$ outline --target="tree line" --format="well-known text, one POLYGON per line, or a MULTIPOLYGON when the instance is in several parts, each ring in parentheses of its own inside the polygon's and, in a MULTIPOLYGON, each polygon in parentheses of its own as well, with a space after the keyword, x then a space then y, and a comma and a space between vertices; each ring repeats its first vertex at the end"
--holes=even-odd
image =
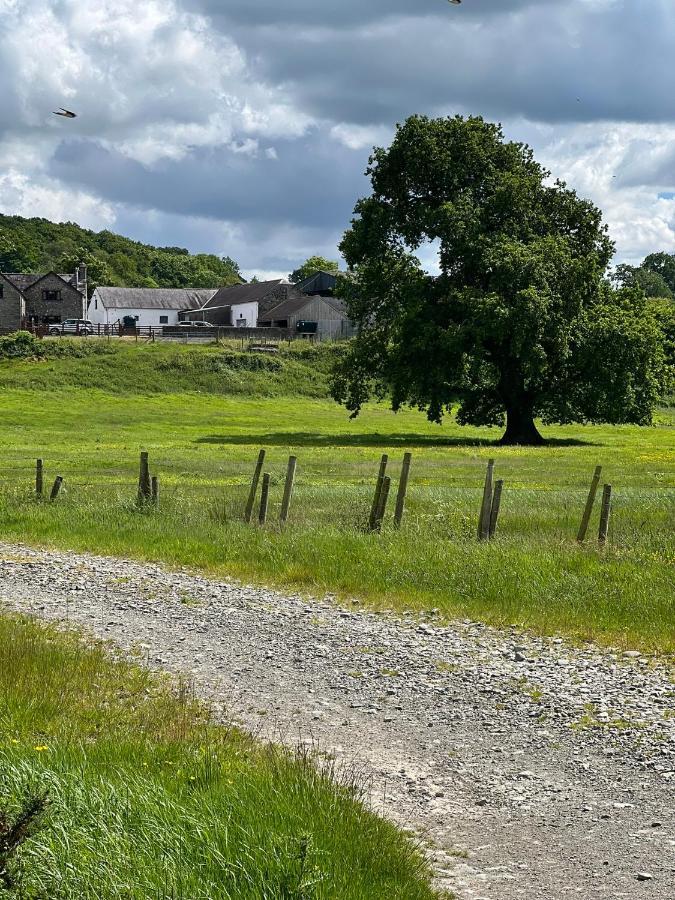
POLYGON ((193 255, 186 249, 178 247, 157 247, 137 242, 109 231, 93 232, 72 223, 54 223, 46 219, 0 215, 0 272, 73 272, 77 263, 84 262, 88 267, 90 295, 97 285, 161 288, 209 288, 237 284, 243 281, 238 264, 232 258, 202 253, 193 255))

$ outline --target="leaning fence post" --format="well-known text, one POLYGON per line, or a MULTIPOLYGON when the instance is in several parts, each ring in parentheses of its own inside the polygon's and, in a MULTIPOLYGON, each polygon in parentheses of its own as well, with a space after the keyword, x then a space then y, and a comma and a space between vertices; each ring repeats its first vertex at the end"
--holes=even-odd
POLYGON ((592 513, 601 476, 602 470, 602 466, 597 466, 595 470, 580 527, 577 537, 577 541, 581 543, 585 540, 592 513))
POLYGON ((149 455, 147 451, 143 451, 140 455, 140 465, 138 491, 138 501, 141 503, 151 499, 152 489, 149 468, 149 455))
POLYGON ((490 520, 493 498, 493 479, 495 460, 491 458, 488 463, 484 487, 483 499, 482 501, 478 527, 478 539, 482 541, 489 539, 490 520))
POLYGON ((369 519, 369 528, 371 531, 375 529, 377 515, 380 504, 380 499, 388 462, 388 454, 383 454, 381 459, 377 482, 369 519))
POLYGON ((269 498, 270 478, 270 474, 265 473, 263 477, 261 493, 261 498, 259 516, 259 522, 262 526, 266 523, 267 517, 269 498))
POLYGON ((385 476, 382 481, 382 484, 377 512, 374 525, 374 530, 380 532, 386 511, 391 485, 391 479, 389 476, 385 476))
POLYGON ((492 539, 496 533, 500 510, 504 482, 502 480, 498 480, 495 485, 490 516, 489 527, 489 538, 492 539))
POLYGON ((63 479, 61 476, 57 476, 51 491, 50 497, 50 501, 54 501, 58 496, 61 489, 63 483, 63 479))
POLYGON ((42 459, 36 459, 36 473, 35 488, 37 498, 42 498, 43 494, 43 472, 44 472, 42 459))
POLYGON ((159 480, 158 476, 153 476, 151 480, 151 494, 152 504, 157 507, 159 506, 159 480))
POLYGON ((245 512, 245 522, 250 523, 252 516, 259 482, 266 455, 266 451, 261 448, 259 454, 254 473, 245 512))
POLYGON ((394 522, 396 528, 400 528, 404 513, 408 485, 412 458, 412 453, 406 452, 404 457, 398 491, 395 511, 394 522))
POLYGON ((289 460, 283 497, 280 515, 280 523, 285 524, 288 518, 290 506, 294 485, 297 463, 297 458, 294 456, 290 456, 289 460))
POLYGON ((601 513, 598 540, 601 547, 605 546, 608 534, 611 509, 612 491, 612 486, 605 484, 603 490, 601 513))

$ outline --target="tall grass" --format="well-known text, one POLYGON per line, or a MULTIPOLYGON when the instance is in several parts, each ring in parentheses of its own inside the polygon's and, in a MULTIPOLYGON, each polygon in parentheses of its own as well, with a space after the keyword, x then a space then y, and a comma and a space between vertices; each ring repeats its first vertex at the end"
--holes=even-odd
MULTIPOLYGON (((56 360, 50 392, 5 388, 0 399, 0 536, 66 547, 157 560, 313 592, 332 591, 383 606, 417 609, 437 607, 449 616, 461 615, 666 652, 675 651, 675 600, 672 588, 675 463, 673 412, 662 411, 654 428, 566 426, 543 429, 552 442, 544 448, 497 447, 498 430, 430 425, 421 414, 409 411, 396 414, 372 405, 354 422, 335 404, 303 394, 311 368, 324 391, 331 349, 297 344, 272 361, 284 371, 240 372, 243 385, 260 376, 276 396, 211 395, 207 393, 140 393, 148 365, 156 373, 176 351, 188 360, 203 358, 191 348, 123 348, 115 358, 114 378, 137 385, 127 393, 76 388, 70 358, 56 360), (380 537, 363 532, 381 452, 391 454, 394 485, 404 450, 413 450, 412 476, 404 527, 396 533, 388 520, 380 537), (615 492, 609 544, 603 552, 597 548, 597 508, 585 547, 574 541, 593 471, 598 463, 615 492), (270 525, 265 529, 244 526, 241 515, 258 448, 267 447, 272 486, 270 525), (491 456, 505 485, 498 539, 489 546, 478 545, 475 538, 485 465, 491 456), (162 504, 159 512, 139 512, 133 504, 139 449, 149 449, 152 469, 161 476, 162 504), (65 476, 65 491, 56 504, 36 503, 30 493, 36 456, 45 458, 47 477, 65 476), (288 453, 299 457, 298 479, 289 524, 282 532, 276 524, 288 453), (291 364, 301 369, 303 390, 293 391, 288 381, 291 364)), ((0 364, 0 379, 26 375, 43 364, 25 361, 0 364)), ((235 352, 234 348, 211 348, 204 358, 235 352)), ((183 386, 194 383, 194 374, 184 375, 183 386)))
POLYGON ((24 808, 28 798, 47 796, 48 805, 33 836, 21 844, 8 862, 5 895, 26 900, 68 900, 172 898, 179 900, 359 898, 433 898, 426 866, 407 837, 363 807, 354 783, 319 772, 310 758, 294 758, 280 750, 258 745, 236 730, 216 726, 184 690, 176 696, 169 684, 132 665, 111 659, 101 646, 86 645, 76 634, 66 635, 19 618, 0 618, 0 813, 10 820, 24 808))

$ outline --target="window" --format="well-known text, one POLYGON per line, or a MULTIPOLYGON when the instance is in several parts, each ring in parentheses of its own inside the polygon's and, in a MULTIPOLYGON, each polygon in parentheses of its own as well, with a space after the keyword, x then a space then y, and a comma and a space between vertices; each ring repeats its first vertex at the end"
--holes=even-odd
POLYGON ((169 323, 169 317, 166 315, 160 315, 159 320, 160 324, 164 325, 169 323))
POLYGON ((3 298, 4 286, 3 284, 0 284, 0 299, 2 299, 3 298))
POLYGON ((236 327, 247 327, 247 320, 242 317, 236 320, 236 327))
POLYGON ((61 301, 61 290, 43 290, 42 295, 43 301, 48 302, 56 302, 61 301))

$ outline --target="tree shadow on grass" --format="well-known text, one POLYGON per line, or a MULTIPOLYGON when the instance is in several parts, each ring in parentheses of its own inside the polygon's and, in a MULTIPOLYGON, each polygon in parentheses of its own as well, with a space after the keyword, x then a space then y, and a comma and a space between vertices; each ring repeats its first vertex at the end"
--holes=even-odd
MULTIPOLYGON (((439 436, 409 433, 332 434, 295 431, 240 435, 209 435, 195 439, 197 444, 231 445, 329 447, 389 447, 414 448, 437 447, 500 447, 499 438, 494 439, 456 436, 439 436)), ((552 438, 540 449, 553 448, 603 446, 594 442, 575 439, 552 438)))

